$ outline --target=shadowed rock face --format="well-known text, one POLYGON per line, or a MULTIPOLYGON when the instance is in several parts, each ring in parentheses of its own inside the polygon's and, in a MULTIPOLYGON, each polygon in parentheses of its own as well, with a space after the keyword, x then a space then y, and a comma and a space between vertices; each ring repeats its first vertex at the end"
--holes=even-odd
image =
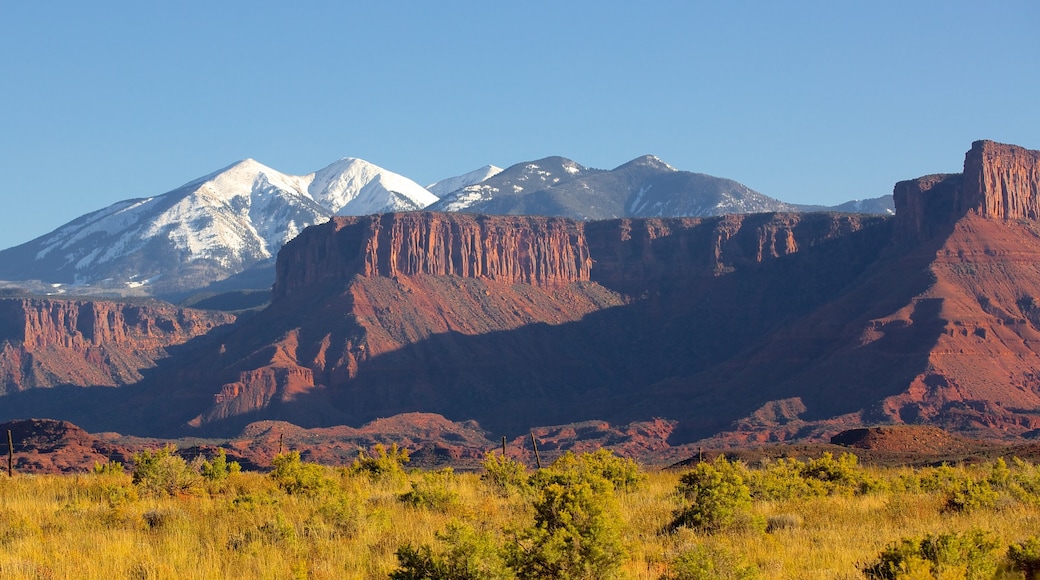
POLYGON ((166 348, 206 333, 218 326, 233 323, 234 317, 224 313, 182 309, 158 302, 143 304, 27 298, 23 299, 0 299, 0 394, 37 387, 52 387, 58 385, 94 386, 112 386, 129 384, 141 379, 140 370, 155 366, 155 361, 166 356, 166 348))

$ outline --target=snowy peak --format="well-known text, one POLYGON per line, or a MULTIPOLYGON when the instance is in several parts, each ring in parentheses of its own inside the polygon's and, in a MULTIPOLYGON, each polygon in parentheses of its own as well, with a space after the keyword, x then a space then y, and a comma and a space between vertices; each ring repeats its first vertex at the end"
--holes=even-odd
POLYGON ((677 169, 653 155, 645 155, 636 158, 616 168, 615 171, 633 168, 646 168, 660 171, 677 172, 677 169))
POLYGON ((346 157, 312 174, 308 190, 309 195, 320 204, 338 215, 360 215, 393 211, 409 211, 423 208, 439 200, 436 196, 412 180, 384 169, 361 159, 346 157))
POLYGON ((462 175, 443 179, 433 184, 427 186, 426 189, 438 197, 443 197, 453 192, 466 187, 480 183, 502 172, 502 169, 493 165, 486 165, 480 168, 462 175))

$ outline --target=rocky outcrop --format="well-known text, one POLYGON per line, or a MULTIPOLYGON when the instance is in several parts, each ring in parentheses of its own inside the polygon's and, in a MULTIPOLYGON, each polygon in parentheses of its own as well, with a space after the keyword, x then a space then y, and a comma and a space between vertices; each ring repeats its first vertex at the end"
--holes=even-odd
POLYGON ((952 225, 960 218, 970 213, 983 217, 1008 221, 1020 219, 1040 220, 1040 151, 1030 150, 1021 147, 981 140, 973 143, 972 148, 966 153, 963 173, 931 175, 897 183, 893 192, 896 209, 898 237, 905 241, 918 241, 929 239, 942 232, 948 233, 952 225))
POLYGON ((1005 220, 1026 219, 1035 220, 1040 218, 1040 151, 1030 150, 1021 147, 987 141, 976 141, 966 156, 964 167, 961 204, 964 210, 976 213, 980 216, 1005 220))
POLYGON ((140 369, 154 366, 155 361, 166 356, 166 347, 182 343, 222 325, 234 322, 234 316, 225 313, 177 308, 171 305, 154 301, 139 304, 95 301, 62 300, 45 298, 0 299, 0 394, 29 388, 62 385, 91 386, 116 386, 141 380, 140 369))
POLYGON ((274 291, 274 300, 286 297, 301 288, 319 286, 327 282, 345 282, 355 275, 391 277, 420 275, 458 276, 549 288, 589 279, 591 262, 581 223, 569 219, 522 216, 483 216, 423 213, 403 213, 369 216, 337 218, 322 226, 311 228, 287 245, 279 254, 274 291))

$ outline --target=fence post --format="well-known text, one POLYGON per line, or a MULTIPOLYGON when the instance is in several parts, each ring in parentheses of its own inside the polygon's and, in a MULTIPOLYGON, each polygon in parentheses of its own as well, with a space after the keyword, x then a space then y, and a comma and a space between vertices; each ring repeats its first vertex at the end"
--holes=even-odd
POLYGON ((13 439, 12 432, 9 428, 7 431, 7 436, 9 449, 8 458, 8 473, 9 477, 13 477, 13 439))
POLYGON ((533 434, 533 430, 530 435, 535 456, 536 461, 537 469, 541 469, 542 465, 534 433, 533 434))

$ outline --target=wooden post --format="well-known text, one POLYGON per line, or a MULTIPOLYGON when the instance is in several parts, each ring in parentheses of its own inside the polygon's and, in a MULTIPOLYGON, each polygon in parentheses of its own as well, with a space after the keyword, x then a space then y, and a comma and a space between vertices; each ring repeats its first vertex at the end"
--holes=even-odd
POLYGON ((283 452, 283 438, 284 434, 280 432, 279 439, 279 448, 278 455, 281 455, 283 452))
POLYGON ((506 436, 502 436, 502 451, 503 459, 506 455, 507 446, 506 440, 506 436))
POLYGON ((9 477, 13 477, 13 440, 12 431, 8 429, 7 434, 9 448, 8 459, 8 473, 9 477))
POLYGON ((541 469, 542 465, 534 433, 533 434, 533 430, 530 434, 533 448, 535 456, 537 469, 541 469))

